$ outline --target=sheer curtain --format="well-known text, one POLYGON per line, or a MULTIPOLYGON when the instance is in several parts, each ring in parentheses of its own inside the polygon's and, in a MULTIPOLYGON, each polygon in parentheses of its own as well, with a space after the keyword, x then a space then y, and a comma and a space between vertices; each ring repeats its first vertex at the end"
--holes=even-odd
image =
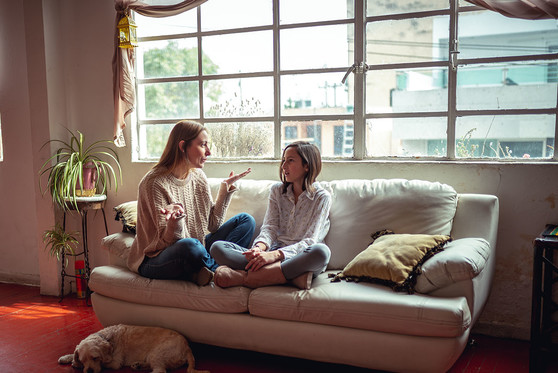
POLYGON ((135 64, 135 52, 134 48, 119 48, 118 45, 119 38, 117 25, 120 20, 132 10, 144 16, 153 17, 163 17, 172 16, 194 8, 208 0, 169 1, 173 4, 167 5, 150 5, 144 2, 129 0, 115 0, 116 17, 115 26, 114 51, 112 64, 113 68, 113 85, 115 105, 114 116, 114 143, 119 147, 125 146, 125 140, 123 134, 123 130, 125 127, 125 119, 134 110, 135 98, 134 68, 135 64))
POLYGON ((468 2, 479 6, 489 10, 495 11, 505 16, 513 18, 533 19, 558 18, 558 0, 467 0, 468 2))

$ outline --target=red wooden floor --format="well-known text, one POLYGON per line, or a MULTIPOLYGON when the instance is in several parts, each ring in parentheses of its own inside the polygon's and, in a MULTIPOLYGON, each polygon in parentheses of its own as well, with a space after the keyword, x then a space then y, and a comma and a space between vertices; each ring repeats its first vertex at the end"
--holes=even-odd
MULTIPOLYGON (((41 296, 37 287, 8 284, 0 284, 0 373, 46 372, 63 373, 77 372, 69 366, 61 366, 57 364, 58 357, 72 352, 76 344, 88 335, 102 328, 91 307, 87 306, 84 301, 71 296, 67 297, 59 303, 57 297, 41 296)), ((258 372, 275 373, 331 372, 352 373, 371 372, 367 370, 340 365, 329 364, 244 351, 240 351, 195 344, 191 346, 197 361, 196 368, 209 370, 213 373, 254 373, 258 372)), ((450 372, 496 372, 501 373, 528 372, 528 342, 514 340, 498 339, 479 335, 475 337, 476 345, 467 348, 450 372)), ((546 368, 545 373, 558 372, 558 364, 546 368)), ((115 372, 133 372, 129 367, 115 372)), ((174 372, 185 373, 187 369, 183 368, 174 372)))

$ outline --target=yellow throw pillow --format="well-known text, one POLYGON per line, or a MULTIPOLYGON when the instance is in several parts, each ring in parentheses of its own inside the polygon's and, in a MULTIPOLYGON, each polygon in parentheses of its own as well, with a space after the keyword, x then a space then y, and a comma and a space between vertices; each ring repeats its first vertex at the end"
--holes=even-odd
POLYGON ((405 234, 395 234, 390 231, 380 231, 371 236, 376 239, 363 251, 356 256, 332 281, 338 281, 342 279, 350 281, 366 281, 386 284, 398 291, 414 292, 414 286, 416 282, 416 277, 420 272, 420 266, 430 257, 443 249, 443 245, 450 241, 452 237, 445 235, 405 234))

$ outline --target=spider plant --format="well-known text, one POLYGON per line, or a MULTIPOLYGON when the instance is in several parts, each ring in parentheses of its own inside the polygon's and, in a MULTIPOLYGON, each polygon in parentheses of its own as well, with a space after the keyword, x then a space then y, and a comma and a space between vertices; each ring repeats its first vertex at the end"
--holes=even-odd
POLYGON ((115 192, 118 187, 117 173, 122 184, 122 171, 116 151, 108 145, 114 143, 110 140, 99 140, 85 147, 83 134, 79 131, 73 132, 67 128, 70 135, 70 142, 54 139, 46 142, 41 149, 51 143, 56 143, 61 145, 50 158, 44 163, 39 171, 39 186, 43 194, 49 191, 54 203, 67 210, 77 206, 76 197, 84 195, 84 167, 92 168, 96 176, 94 186, 98 194, 105 194, 114 182, 115 192), (44 174, 48 175, 46 185, 43 190, 41 180, 44 174))
MULTIPOLYGON (((43 242, 46 244, 45 249, 49 250, 50 255, 57 258, 58 261, 61 261, 62 255, 75 255, 75 249, 78 244, 78 240, 75 236, 79 234, 78 232, 68 233, 64 230, 60 224, 57 224, 53 229, 47 230, 43 233, 43 242)), ((68 263, 68 257, 63 264, 64 268, 68 263)))

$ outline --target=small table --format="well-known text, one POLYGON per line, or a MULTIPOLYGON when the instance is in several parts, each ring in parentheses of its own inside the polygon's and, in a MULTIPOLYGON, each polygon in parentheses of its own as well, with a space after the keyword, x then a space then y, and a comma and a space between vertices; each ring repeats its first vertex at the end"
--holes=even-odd
MULTIPOLYGON (((90 271, 88 247, 87 216, 89 210, 101 210, 103 215, 106 234, 108 235, 108 228, 104 208, 104 206, 107 196, 103 194, 98 194, 88 197, 76 197, 76 205, 72 203, 68 203, 69 209, 79 212, 81 217, 81 224, 83 247, 83 251, 71 256, 76 256, 83 255, 85 264, 85 279, 87 285, 90 275, 90 271)), ((64 280, 66 276, 76 278, 81 278, 81 276, 71 275, 66 273, 64 264, 66 254, 62 252, 61 288, 60 295, 60 302, 64 297, 64 280)), ((64 210, 63 228, 65 231, 66 219, 66 210, 64 210)), ((86 288, 86 298, 88 297, 89 293, 88 285, 86 288)))
POLYGON ((543 354, 550 355, 549 352, 556 352, 558 345, 552 342, 552 332, 558 332, 558 319, 551 317, 557 312, 558 308, 556 301, 552 299, 552 294, 553 286, 558 280, 558 268, 554 263, 554 251, 558 249, 558 236, 545 236, 545 233, 557 225, 547 225, 545 229, 534 241, 533 281, 532 296, 531 325, 530 365, 529 368, 530 372, 542 372, 543 354))

